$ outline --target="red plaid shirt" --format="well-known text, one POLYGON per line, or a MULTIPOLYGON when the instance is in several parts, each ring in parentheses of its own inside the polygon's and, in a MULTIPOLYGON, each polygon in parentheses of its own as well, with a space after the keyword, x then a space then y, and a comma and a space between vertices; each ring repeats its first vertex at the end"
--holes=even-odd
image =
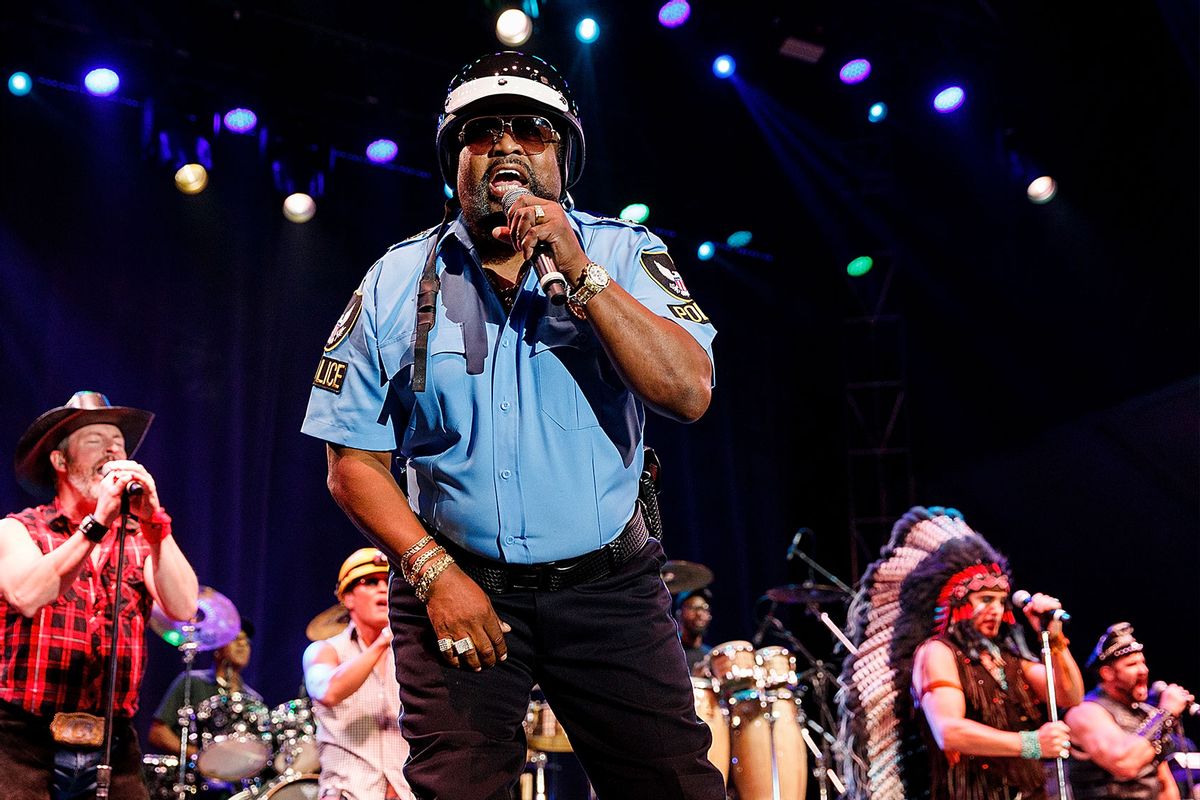
MULTIPOLYGON (((96 547, 102 567, 98 571, 89 555, 74 584, 28 619, 0 596, 0 698, 38 715, 49 716, 58 711, 83 711, 102 715, 104 673, 111 646, 112 588, 116 575, 116 537, 96 547)), ((146 662, 145 625, 153 602, 144 581, 144 565, 151 548, 140 532, 126 537, 120 645, 116 665, 114 714, 131 718, 138 708, 138 693, 146 662)), ((24 524, 36 546, 45 554, 64 544, 76 528, 53 503, 8 515, 24 524)))

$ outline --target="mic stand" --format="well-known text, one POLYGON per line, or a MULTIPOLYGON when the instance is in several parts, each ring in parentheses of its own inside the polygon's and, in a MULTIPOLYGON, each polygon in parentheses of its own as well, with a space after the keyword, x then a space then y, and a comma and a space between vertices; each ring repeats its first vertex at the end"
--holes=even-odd
POLYGON ((116 664, 120 641, 120 615, 123 597, 122 587, 125 556, 125 539, 129 514, 130 494, 124 491, 121 498, 119 528, 117 534, 117 561, 115 578, 113 584, 112 620, 110 632, 110 652, 107 660, 103 693, 104 722, 102 759, 96 766, 96 800, 107 800, 112 779, 112 744, 116 675, 116 664))
MULTIPOLYGON (((1042 654, 1046 673, 1047 687, 1047 700, 1050 712, 1050 718, 1053 723, 1059 721, 1055 684, 1055 674, 1052 661, 1052 653, 1050 643, 1050 636, 1048 630, 1043 629, 1041 633, 1042 647, 1042 654)), ((1055 758, 1058 784, 1058 792, 1060 800, 1068 800, 1067 788, 1065 783, 1064 762, 1060 752, 1055 758)))
POLYGON ((807 564, 811 570, 815 570, 848 596, 853 595, 853 590, 847 585, 823 567, 802 550, 797 548, 793 552, 795 556, 807 564))
POLYGON ((194 638, 195 625, 189 622, 181 625, 184 638, 178 647, 182 655, 184 668, 183 704, 178 711, 178 719, 180 734, 180 741, 177 782, 173 788, 178 800, 185 800, 187 793, 187 745, 192 735, 192 724, 194 717, 191 701, 192 668, 198 646, 194 638))
MULTIPOLYGON (((813 676, 814 702, 819 711, 823 723, 831 728, 835 725, 828 708, 827 697, 827 683, 829 679, 829 673, 823 661, 816 658, 777 618, 772 618, 772 623, 776 630, 777 635, 786 640, 812 666, 808 673, 813 676)), ((831 771, 828 766, 830 762, 830 749, 826 739, 828 732, 810 719, 807 724, 823 734, 819 748, 810 742, 807 732, 802 729, 802 734, 814 755, 815 763, 814 770, 818 779, 819 795, 822 800, 826 800, 830 797, 829 788, 831 771)))

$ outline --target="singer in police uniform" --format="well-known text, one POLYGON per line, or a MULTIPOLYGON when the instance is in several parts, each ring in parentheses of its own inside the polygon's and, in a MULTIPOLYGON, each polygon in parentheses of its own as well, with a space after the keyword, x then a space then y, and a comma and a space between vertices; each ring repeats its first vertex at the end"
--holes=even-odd
POLYGON ((661 240, 639 225, 577 212, 567 192, 584 166, 584 138, 578 110, 557 70, 537 57, 511 52, 484 57, 465 68, 452 80, 435 139, 443 176, 457 191, 441 225, 394 246, 368 272, 324 346, 303 430, 327 443, 329 487, 336 501, 373 542, 393 555, 390 623, 411 758, 405 772, 417 798, 505 798, 527 756, 522 726, 532 685, 537 682, 565 728, 600 798, 724 798, 721 776, 706 758, 710 735, 695 715, 687 669, 660 571, 664 552, 648 534, 637 505, 645 408, 686 423, 701 417, 711 399, 713 326, 690 295, 661 240), (571 301, 555 305, 539 279, 560 272, 571 301), (407 469, 403 490, 390 472, 394 455, 407 469))

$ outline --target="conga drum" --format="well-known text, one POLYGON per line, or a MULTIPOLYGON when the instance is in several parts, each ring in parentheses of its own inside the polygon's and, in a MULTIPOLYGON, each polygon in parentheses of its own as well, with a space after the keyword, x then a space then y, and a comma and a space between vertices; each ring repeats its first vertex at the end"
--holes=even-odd
POLYGON ((712 743, 708 752, 709 761, 722 773, 723 781, 728 782, 730 762, 730 737, 728 721, 721 706, 718 693, 714 689, 710 678, 691 676, 696 714, 708 727, 712 735, 712 743))
POLYGON ((731 706, 732 775, 739 800, 773 800, 776 781, 779 788, 778 797, 782 800, 804 800, 807 780, 807 752, 801 733, 804 716, 794 699, 779 699, 772 701, 744 701, 731 706))

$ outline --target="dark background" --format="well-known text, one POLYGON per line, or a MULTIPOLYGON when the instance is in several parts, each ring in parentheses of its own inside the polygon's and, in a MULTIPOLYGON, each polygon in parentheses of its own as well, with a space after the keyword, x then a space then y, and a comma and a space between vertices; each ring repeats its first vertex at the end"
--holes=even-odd
MULTIPOLYGON (((589 150, 578 206, 606 215, 643 200, 699 303, 716 323, 717 387, 709 414, 689 428, 654 418, 646 434, 663 458, 668 554, 709 565, 716 573, 712 642, 750 637, 764 590, 808 575, 783 557, 798 527, 814 530, 804 549, 848 582, 877 554, 888 524, 912 501, 954 506, 1012 560, 1017 585, 1058 595, 1073 612, 1072 649, 1081 662, 1105 626, 1123 618, 1137 626, 1156 677, 1199 686, 1197 558, 1197 24, 1195 3, 744 2, 695 0, 691 21, 673 32, 655 23, 658 3, 545 0, 530 49, 561 67, 581 103, 589 150), (1058 178, 1060 195, 1046 207, 1025 200, 1023 170, 1038 165, 1058 178), (752 229, 751 254, 723 248, 712 262, 695 259, 697 243, 752 229), (947 118, 930 112, 929 99, 949 79, 967 87, 967 105, 947 118), (837 82, 839 65, 858 54, 872 58, 874 74, 858 87, 837 82), (826 46, 816 65, 779 55, 786 35, 826 46), (570 32, 585 11, 599 19, 601 40, 586 48, 570 32), (737 57, 738 77, 718 82, 709 67, 720 51, 737 57), (877 268, 859 281, 845 276, 847 260, 871 253, 877 268), (881 98, 892 110, 884 125, 868 126, 865 108, 881 98), (898 408, 889 437, 878 431, 898 408)), ((84 387, 159 414, 139 457, 152 470, 200 581, 229 596, 258 627, 248 679, 273 705, 296 695, 306 621, 332 603, 337 565, 363 541, 325 493, 322 445, 298 433, 321 344, 364 271, 389 245, 436 222, 443 193, 431 142, 446 83, 460 65, 494 49, 494 4, 464 0, 439 5, 203 2, 182 5, 49 2, 0 10, 0 68, 30 72, 38 83, 29 97, 0 96, 0 441, 10 448, 32 419, 84 387), (238 104, 257 110, 257 136, 213 135, 211 186, 196 198, 178 194, 153 148, 161 126, 206 119, 238 104), (268 164, 281 153, 301 152, 325 166, 327 183, 316 218, 304 226, 284 221, 268 164), (118 96, 104 101, 79 93, 83 72, 103 61, 122 73, 118 96), (391 169, 361 163, 365 143, 386 134, 401 146, 391 169)), ((151 710, 178 666, 171 648, 153 642, 144 705, 151 710)), ((779 611, 818 657, 832 654, 832 638, 798 609, 779 611)), ((30 504, 8 472, 0 481, 0 509, 30 504)))

